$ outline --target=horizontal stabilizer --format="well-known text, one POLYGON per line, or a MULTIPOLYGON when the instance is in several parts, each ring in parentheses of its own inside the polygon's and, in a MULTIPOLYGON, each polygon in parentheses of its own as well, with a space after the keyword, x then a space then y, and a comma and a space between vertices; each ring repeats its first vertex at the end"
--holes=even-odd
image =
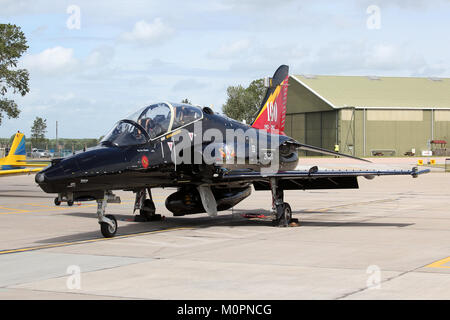
POLYGON ((297 144, 297 148, 306 151, 315 152, 317 153, 329 155, 342 157, 349 158, 357 160, 366 162, 371 163, 371 161, 353 156, 336 152, 329 150, 317 147, 299 143, 297 144))

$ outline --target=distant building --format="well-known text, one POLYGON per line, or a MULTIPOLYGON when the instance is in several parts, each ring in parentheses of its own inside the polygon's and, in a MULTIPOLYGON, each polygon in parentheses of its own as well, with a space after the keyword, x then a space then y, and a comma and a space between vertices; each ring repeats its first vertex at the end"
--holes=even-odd
MULTIPOLYGON (((432 148, 431 141, 450 142, 450 78, 427 78, 348 76, 317 76, 291 75, 289 81, 286 123, 286 134, 304 143, 333 150, 337 144, 340 152, 362 157, 378 155, 391 156, 401 156, 414 153, 418 155, 432 148)), ((441 149, 446 147, 440 144, 441 149)))

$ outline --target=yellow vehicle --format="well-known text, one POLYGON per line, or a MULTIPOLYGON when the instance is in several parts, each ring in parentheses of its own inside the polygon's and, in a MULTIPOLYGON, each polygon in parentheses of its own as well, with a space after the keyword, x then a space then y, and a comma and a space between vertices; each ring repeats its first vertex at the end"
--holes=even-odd
POLYGON ((31 163, 26 161, 25 138, 24 133, 16 132, 12 145, 8 154, 4 157, 0 159, 0 177, 3 176, 17 175, 30 174, 38 172, 48 165, 48 161, 43 161, 35 162, 31 163))

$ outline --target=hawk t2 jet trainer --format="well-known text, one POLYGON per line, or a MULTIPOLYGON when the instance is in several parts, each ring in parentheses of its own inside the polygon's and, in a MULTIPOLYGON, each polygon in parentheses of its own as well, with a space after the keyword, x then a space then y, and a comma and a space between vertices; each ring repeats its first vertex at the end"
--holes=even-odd
POLYGON ((319 170, 316 165, 305 171, 295 170, 298 163, 298 151, 303 150, 341 157, 358 158, 301 143, 285 135, 284 130, 288 84, 288 66, 283 65, 278 68, 270 82, 256 118, 250 126, 217 114, 207 107, 203 108, 185 104, 162 102, 149 105, 117 123, 97 146, 62 159, 54 159, 51 165, 36 175, 35 180, 45 192, 58 194, 54 203, 97 200, 97 215, 103 237, 113 237, 117 230, 117 222, 114 216, 105 213, 107 203, 120 202, 120 198, 113 194, 114 190, 132 191, 136 194, 134 210, 140 210, 135 221, 148 221, 160 219, 160 215, 156 214, 150 189, 161 187, 174 187, 178 190, 166 198, 165 205, 175 216, 205 212, 214 217, 220 211, 229 209, 250 195, 253 186, 256 191, 270 190, 272 198, 272 217, 274 225, 287 226, 292 218, 291 207, 284 201, 283 190, 290 190, 358 188, 357 176, 362 176, 370 179, 378 175, 409 175, 415 177, 430 170, 393 170, 383 171, 375 170, 359 171, 319 170))

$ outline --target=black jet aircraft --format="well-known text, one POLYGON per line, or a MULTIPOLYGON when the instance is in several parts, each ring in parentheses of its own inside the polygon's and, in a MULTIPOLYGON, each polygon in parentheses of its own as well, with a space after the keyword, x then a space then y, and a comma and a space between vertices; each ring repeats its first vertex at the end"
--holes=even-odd
POLYGON ((376 176, 389 175, 409 175, 415 177, 430 170, 409 170, 319 170, 316 165, 305 171, 297 170, 299 150, 309 151, 341 157, 358 158, 301 143, 285 135, 284 130, 288 84, 288 65, 279 67, 268 83, 267 90, 256 118, 252 124, 248 125, 217 114, 207 107, 202 108, 186 104, 163 102, 149 105, 117 123, 97 146, 64 158, 52 160, 51 165, 36 175, 35 180, 45 192, 58 194, 55 205, 65 201, 70 205, 75 201, 97 200, 97 215, 103 237, 113 237, 117 230, 117 222, 114 216, 104 213, 107 203, 120 202, 120 198, 113 194, 114 190, 132 191, 136 194, 134 210, 139 210, 139 215, 135 216, 135 221, 147 221, 160 219, 151 196, 151 188, 174 187, 178 189, 166 199, 165 206, 176 216, 206 212, 213 217, 217 212, 231 208, 250 195, 251 191, 270 190, 272 198, 272 217, 274 225, 287 226, 292 218, 291 207, 284 201, 283 190, 292 190, 358 188, 358 175, 370 179, 376 176))

